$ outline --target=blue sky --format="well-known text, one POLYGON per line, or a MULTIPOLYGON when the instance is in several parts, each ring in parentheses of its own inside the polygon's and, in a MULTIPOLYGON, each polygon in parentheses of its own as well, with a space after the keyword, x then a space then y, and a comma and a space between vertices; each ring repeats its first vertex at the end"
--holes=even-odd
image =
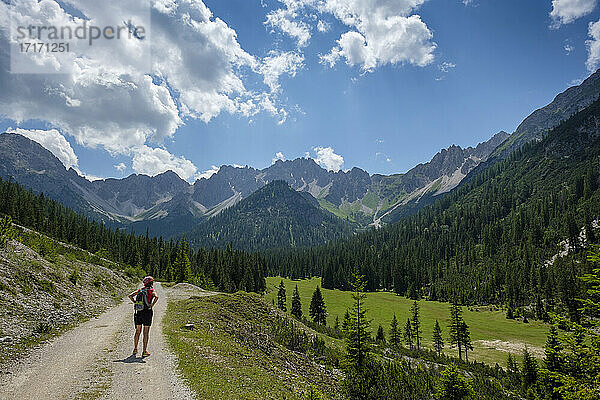
MULTIPOLYGON (((265 25, 266 16, 286 6, 277 0, 203 0, 206 7, 233 31, 242 50, 260 61, 273 54, 292 53, 304 58, 293 74, 288 70, 277 75, 277 90, 265 89, 265 74, 260 75, 245 68, 233 69, 247 89, 268 93, 280 114, 263 110, 252 113, 222 111, 209 119, 181 114, 181 121, 170 135, 146 142, 150 147, 166 150, 172 157, 191 162, 199 173, 223 164, 249 165, 259 168, 268 167, 278 152, 288 159, 304 156, 318 157, 315 147, 331 148, 324 158, 334 153, 343 157, 343 169, 358 166, 372 173, 392 174, 404 172, 419 163, 428 161, 439 150, 451 145, 470 146, 486 140, 501 129, 510 133, 532 111, 550 102, 555 95, 588 76, 598 54, 585 43, 592 38, 589 24, 598 21, 600 13, 595 0, 585 0, 593 10, 569 9, 574 2, 566 0, 553 6, 564 8, 552 19, 553 1, 474 0, 467 4, 459 0, 399 0, 364 0, 390 4, 412 2, 417 6, 398 13, 403 19, 417 14, 431 34, 425 45, 435 43, 435 49, 415 61, 386 61, 385 54, 368 70, 362 62, 350 62, 347 55, 340 55, 333 67, 322 61, 344 33, 358 31, 369 37, 360 27, 350 25, 335 13, 303 8, 297 20, 310 27, 310 39, 303 44, 274 25, 265 25), (323 33, 316 28, 317 20, 329 29, 323 33)), ((57 129, 70 144, 77 158, 77 169, 94 176, 125 176, 135 172, 159 172, 160 168, 142 167, 141 157, 132 163, 132 150, 116 150, 100 142, 93 145, 74 132, 74 124, 38 115, 33 111, 20 121, 5 111, 0 127, 45 130, 57 129)), ((193 66, 201 71, 206 67, 200 63, 193 66)))

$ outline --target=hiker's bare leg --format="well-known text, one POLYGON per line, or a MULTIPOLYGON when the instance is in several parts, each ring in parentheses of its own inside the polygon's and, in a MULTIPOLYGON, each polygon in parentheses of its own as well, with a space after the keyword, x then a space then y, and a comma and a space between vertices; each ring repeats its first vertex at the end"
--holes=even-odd
POLYGON ((136 331, 134 337, 134 349, 136 352, 138 348, 138 344, 140 336, 142 329, 142 325, 136 325, 136 331))
POLYGON ((146 352, 148 343, 150 326, 144 326, 143 329, 143 352, 146 352))

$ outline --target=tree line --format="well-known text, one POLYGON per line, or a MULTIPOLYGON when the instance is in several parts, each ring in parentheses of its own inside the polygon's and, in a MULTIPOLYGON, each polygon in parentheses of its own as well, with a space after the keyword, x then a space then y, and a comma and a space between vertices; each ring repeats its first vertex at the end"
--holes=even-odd
MULTIPOLYGON (((36 194, 14 182, 0 179, 0 214, 10 217, 10 221, 46 235, 56 240, 68 243, 135 270, 140 274, 150 274, 159 280, 196 283, 206 288, 215 287, 223 291, 230 292, 241 290, 256 292, 263 292, 266 286, 264 275, 265 265, 264 258, 260 254, 234 250, 230 245, 223 249, 206 249, 192 250, 184 238, 177 241, 151 237, 117 229, 112 229, 79 214, 55 201, 47 199, 43 194, 36 194)), ((3 226, 7 224, 8 218, 4 218, 3 226)))

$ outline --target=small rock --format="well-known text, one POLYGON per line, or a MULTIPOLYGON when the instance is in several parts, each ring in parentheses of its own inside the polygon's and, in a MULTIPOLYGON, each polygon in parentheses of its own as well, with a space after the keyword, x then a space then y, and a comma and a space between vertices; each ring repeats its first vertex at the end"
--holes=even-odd
POLYGON ((191 323, 188 323, 183 326, 184 329, 189 330, 193 330, 195 327, 195 325, 191 323))
POLYGON ((8 343, 13 341, 13 338, 9 336, 5 336, 5 337, 0 338, 0 343, 8 343))

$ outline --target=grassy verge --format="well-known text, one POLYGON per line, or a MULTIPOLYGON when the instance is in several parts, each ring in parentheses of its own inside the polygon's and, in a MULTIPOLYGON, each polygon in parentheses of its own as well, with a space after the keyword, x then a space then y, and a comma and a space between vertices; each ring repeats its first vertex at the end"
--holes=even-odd
MULTIPOLYGON (((504 311, 485 307, 464 307, 464 318, 470 328, 474 349, 469 355, 470 359, 484 362, 493 365, 497 363, 504 366, 509 353, 521 355, 522 347, 526 345, 540 358, 548 329, 548 325, 538 321, 532 321, 528 324, 519 321, 506 319, 504 311)), ((376 333, 377 328, 381 323, 387 336, 393 313, 397 316, 400 328, 405 326, 413 300, 387 292, 368 293, 366 304, 373 334, 376 333)), ((422 300, 418 302, 420 307, 424 346, 431 348, 433 327, 437 318, 442 328, 444 340, 448 342, 447 320, 449 316, 449 304, 422 300)), ((333 325, 337 316, 341 324, 346 309, 350 306, 352 301, 350 292, 323 289, 323 295, 328 311, 328 325, 333 325)), ((313 291, 320 282, 320 277, 295 281, 284 279, 288 300, 288 310, 291 309, 291 298, 295 285, 298 285, 304 315, 308 315, 309 306, 313 291)), ((267 282, 267 291, 265 298, 270 304, 276 297, 281 277, 268 277, 267 282)), ((458 356, 456 349, 450 349, 447 343, 445 353, 454 356, 458 356)))
POLYGON ((296 351, 291 351, 277 342, 273 328, 283 316, 257 295, 242 293, 202 297, 193 297, 189 299, 170 302, 164 321, 164 330, 169 344, 178 357, 178 367, 184 379, 200 399, 300 399, 311 385, 333 391, 340 373, 320 365, 309 356, 296 351), (184 324, 194 324, 194 329, 186 330, 184 324))

